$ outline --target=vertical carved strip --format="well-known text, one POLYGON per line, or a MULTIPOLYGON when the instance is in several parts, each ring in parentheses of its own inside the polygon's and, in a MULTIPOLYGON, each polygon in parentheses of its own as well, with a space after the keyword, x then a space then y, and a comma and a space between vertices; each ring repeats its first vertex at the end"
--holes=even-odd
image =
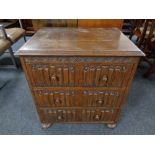
POLYGON ((71 111, 69 109, 67 112, 67 120, 70 121, 71 121, 71 111))
POLYGON ((87 79, 88 83, 88 86, 91 86, 92 82, 90 81, 92 80, 91 77, 91 71, 90 66, 88 70, 88 75, 87 79))
POLYGON ((128 79, 133 79, 131 78, 135 75, 133 74, 132 73, 133 68, 134 70, 134 65, 125 65, 127 66, 123 66, 122 69, 122 86, 127 86, 127 83, 129 82, 126 82, 130 80, 128 79))
POLYGON ((50 81, 49 69, 47 68, 46 67, 43 71, 43 76, 45 83, 46 86, 49 86, 51 82, 50 81))
POLYGON ((31 72, 32 78, 32 82, 34 86, 36 86, 40 83, 39 82, 36 76, 37 74, 36 70, 34 69, 32 69, 31 72))
POLYGON ((120 66, 116 66, 115 70, 114 71, 114 75, 112 81, 112 86, 119 87, 121 86, 122 79, 122 75, 121 68, 120 66))
POLYGON ((60 103, 61 101, 60 106, 64 106, 65 101, 65 97, 63 92, 61 92, 60 95, 60 103))
POLYGON ((53 120, 56 121, 57 119, 57 111, 55 110, 53 110, 53 120))
POLYGON ((83 85, 84 81, 83 83, 83 68, 82 68, 78 70, 78 84, 79 86, 83 85))
POLYGON ((101 112, 101 121, 104 121, 105 120, 104 116, 105 118, 105 114, 103 109, 101 112))
POLYGON ((75 95, 73 91, 71 91, 70 94, 70 99, 69 103, 70 101, 70 106, 75 106, 76 102, 75 104, 76 100, 75 102, 75 95))
POLYGON ((90 74, 89 78, 90 76, 90 83, 89 83, 91 87, 94 83, 95 68, 93 67, 91 67, 90 70, 89 74, 90 74))
POLYGON ((75 81, 74 77, 75 79, 75 74, 74 67, 70 67, 69 70, 69 81, 71 86, 73 86, 75 81))
POLYGON ((67 115, 66 117, 67 113, 66 115, 66 110, 63 110, 63 120, 66 121, 67 121, 67 115))
POLYGON ((75 67, 75 86, 78 86, 78 77, 79 79, 78 71, 79 71, 77 67, 75 67))
POLYGON ((96 70, 95 81, 95 85, 98 86, 100 80, 101 72, 101 68, 97 68, 96 70))
POLYGON ((62 121, 63 119, 63 117, 62 110, 57 110, 57 121, 62 121))
POLYGON ((60 99, 59 92, 54 92, 54 105, 57 107, 61 106, 60 105, 60 99))
POLYGON ((108 106, 110 106, 110 108, 113 104, 115 96, 114 92, 110 92, 108 102, 108 106))
POLYGON ((109 78, 107 75, 108 75, 108 67, 110 66, 102 66, 102 70, 100 78, 100 86, 107 86, 107 82, 109 78))
POLYGON ((54 102, 53 93, 52 91, 49 95, 49 101, 50 105, 54 106, 54 102))
POLYGON ((36 84, 35 77, 34 70, 31 65, 27 64, 26 63, 26 68, 28 73, 30 74, 28 75, 31 75, 30 79, 33 86, 37 85, 36 84))
POLYGON ((43 105, 42 95, 39 93, 37 93, 35 94, 37 103, 39 106, 43 106, 44 104, 43 105))
POLYGON ((87 110, 87 121, 91 121, 90 120, 91 113, 90 110, 87 110))
POLYGON ((96 106, 97 101, 98 97, 98 93, 96 92, 94 92, 93 97, 93 105, 91 106, 96 106))
POLYGON ((85 112, 85 110, 82 110, 82 121, 85 121, 86 117, 85 112))
POLYGON ((86 106, 88 105, 87 98, 88 100, 88 95, 87 97, 88 92, 86 91, 84 91, 83 94, 83 105, 86 106))
POLYGON ((93 110, 91 110, 91 121, 94 121, 95 113, 95 111, 93 110))
POLYGON ((72 121, 76 121, 76 115, 74 110, 72 110, 72 115, 71 119, 72 121))
POLYGON ((88 74, 88 67, 84 67, 84 86, 87 86, 88 84, 88 77, 89 79, 88 74))
POLYGON ((113 68, 109 68, 108 77, 108 79, 107 86, 111 86, 111 84, 113 76, 114 69, 113 68))
POLYGON ((88 99, 88 106, 92 106, 93 100, 93 94, 94 93, 90 92, 89 92, 88 96, 89 94, 88 99))
POLYGON ((56 85, 57 83, 56 84, 56 79, 55 66, 50 66, 50 75, 51 83, 52 85, 56 85))
POLYGON ((104 97, 104 105, 107 106, 108 104, 108 96, 109 96, 108 92, 105 92, 104 97))
POLYGON ((43 69, 42 68, 38 68, 36 71, 36 75, 35 75, 40 86, 43 86, 44 84, 43 72, 42 71, 43 69))
POLYGON ((65 103, 68 108, 70 105, 70 98, 69 100, 70 96, 70 92, 67 92, 65 96, 65 103))
POLYGON ((67 85, 68 85, 69 79, 69 75, 68 77, 69 74, 68 73, 69 71, 67 67, 66 67, 62 70, 64 70, 64 84, 67 85))
POLYGON ((59 79, 59 83, 58 81, 59 85, 63 85, 63 76, 62 69, 63 68, 59 67, 57 69, 57 75, 59 79))
POLYGON ((43 94, 45 95, 42 95, 44 106, 50 106, 50 104, 48 98, 49 94, 48 96, 48 92, 47 92, 45 93, 43 94))

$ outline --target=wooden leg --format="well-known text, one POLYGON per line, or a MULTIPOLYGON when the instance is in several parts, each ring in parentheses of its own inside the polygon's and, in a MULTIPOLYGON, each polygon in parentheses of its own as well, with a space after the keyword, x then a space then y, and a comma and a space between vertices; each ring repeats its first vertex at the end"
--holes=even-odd
POLYGON ((112 128, 111 129, 116 127, 116 123, 108 123, 107 126, 108 128, 112 128))
POLYGON ((50 127, 51 125, 52 127, 52 123, 41 123, 41 127, 44 129, 46 129, 50 127))

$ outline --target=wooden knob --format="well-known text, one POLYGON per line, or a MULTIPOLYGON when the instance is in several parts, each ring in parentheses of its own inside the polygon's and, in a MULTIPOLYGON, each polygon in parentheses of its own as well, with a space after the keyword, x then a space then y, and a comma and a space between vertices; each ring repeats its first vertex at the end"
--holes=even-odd
POLYGON ((60 99, 58 98, 56 99, 55 100, 56 105, 57 104, 61 103, 60 99))
POLYGON ((105 81, 107 81, 107 76, 103 76, 102 80, 105 81))
POLYGON ((100 118, 101 117, 97 114, 95 117, 96 120, 99 120, 100 118))
POLYGON ((97 102, 100 104, 104 103, 103 102, 102 98, 101 100, 100 98, 97 102))
POLYGON ((59 114, 58 119, 58 120, 62 120, 62 118, 59 114))
POLYGON ((52 80, 56 80, 56 76, 54 75, 52 75, 51 78, 52 80))

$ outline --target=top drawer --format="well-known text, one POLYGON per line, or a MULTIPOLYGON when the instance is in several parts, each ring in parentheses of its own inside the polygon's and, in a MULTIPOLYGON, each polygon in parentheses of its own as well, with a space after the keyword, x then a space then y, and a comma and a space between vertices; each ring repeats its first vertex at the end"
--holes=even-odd
POLYGON ((84 58, 84 57, 80 59, 76 58, 69 59, 65 58, 60 59, 60 57, 56 58, 50 57, 27 57, 24 59, 26 66, 26 67, 32 86, 42 87, 57 86, 70 86, 77 87, 75 86, 94 87, 119 87, 126 86, 132 70, 133 66, 133 64, 132 59, 128 58, 113 57, 109 58, 108 57, 103 58, 97 57, 99 58, 84 58))

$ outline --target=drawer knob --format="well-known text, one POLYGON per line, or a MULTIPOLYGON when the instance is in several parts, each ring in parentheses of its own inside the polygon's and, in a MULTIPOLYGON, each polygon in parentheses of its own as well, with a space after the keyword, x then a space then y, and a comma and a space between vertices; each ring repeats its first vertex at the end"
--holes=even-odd
POLYGON ((107 81, 108 79, 106 75, 104 75, 102 79, 103 81, 107 81))
POLYGON ((98 102, 96 103, 102 104, 104 102, 102 101, 104 100, 100 99, 96 101, 98 102))
POLYGON ((58 120, 62 120, 62 116, 59 115, 58 118, 58 120))
POLYGON ((58 81, 59 80, 57 76, 56 75, 52 75, 51 78, 53 81, 57 80, 58 81))
POLYGON ((95 117, 96 120, 99 120, 100 118, 101 117, 97 114, 95 117))
POLYGON ((56 97, 55 102, 56 104, 60 104, 61 102, 61 100, 57 98, 56 97))

